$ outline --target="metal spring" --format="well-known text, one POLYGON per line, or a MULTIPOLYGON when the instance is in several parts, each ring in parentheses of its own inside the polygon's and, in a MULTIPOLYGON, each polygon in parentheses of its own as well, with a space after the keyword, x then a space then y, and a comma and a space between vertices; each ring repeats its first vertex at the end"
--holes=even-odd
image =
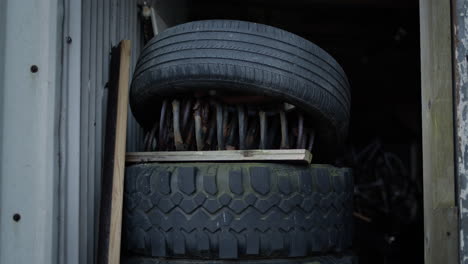
POLYGON ((211 100, 180 99, 166 99, 162 102, 158 121, 147 131, 144 140, 144 151, 177 151, 190 150, 194 151, 211 150, 222 150, 273 149, 287 149, 291 148, 312 150, 315 138, 315 131, 309 125, 303 113, 297 108, 288 104, 280 104, 272 110, 257 106, 240 104, 235 106, 211 100))

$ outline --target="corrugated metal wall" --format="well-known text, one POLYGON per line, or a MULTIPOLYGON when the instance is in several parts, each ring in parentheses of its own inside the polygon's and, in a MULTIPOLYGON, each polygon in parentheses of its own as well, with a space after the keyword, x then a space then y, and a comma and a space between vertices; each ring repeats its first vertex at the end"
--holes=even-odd
MULTIPOLYGON (((130 39, 132 45, 131 74, 143 44, 138 4, 143 1, 129 0, 82 0, 82 15, 81 86, 80 155, 80 249, 80 263, 94 263, 98 223, 98 216, 100 199, 102 161, 106 111, 107 93, 106 84, 108 80, 109 72, 110 52, 112 47, 117 45, 123 39, 130 39)), ((162 31, 166 27, 185 21, 184 0, 162 0, 160 1, 146 1, 155 8, 158 15, 158 30, 162 31)), ((142 130, 134 119, 131 113, 128 120, 127 135, 127 151, 137 151, 142 144, 143 136, 142 130)))
MULTIPOLYGON (((80 263, 93 263, 96 247, 96 239, 98 223, 99 201, 101 185, 101 176, 106 109, 107 95, 106 84, 108 80, 109 72, 110 53, 112 47, 117 45, 121 39, 129 39, 132 43, 132 72, 142 44, 142 37, 139 22, 137 2, 133 0, 112 1, 108 0, 82 0, 82 52, 81 81, 82 85, 81 94, 81 157, 80 172, 81 176, 80 229, 81 233, 80 244, 80 263)), ((140 141, 142 131, 135 122, 133 116, 129 115, 128 135, 127 146, 128 150, 136 150, 140 141)))

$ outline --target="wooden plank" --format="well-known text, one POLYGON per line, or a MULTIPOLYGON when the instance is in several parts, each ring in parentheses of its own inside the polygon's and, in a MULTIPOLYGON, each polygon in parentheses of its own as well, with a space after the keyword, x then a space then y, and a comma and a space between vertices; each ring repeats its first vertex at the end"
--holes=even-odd
POLYGON ((109 95, 106 127, 105 150, 102 190, 100 224, 98 248, 98 264, 120 264, 121 231, 124 176, 126 139, 126 133, 128 101, 130 58, 131 48, 129 40, 120 41, 119 48, 114 48, 112 52, 111 69, 111 78, 109 84, 109 95))
POLYGON ((310 163, 312 159, 312 155, 308 150, 302 149, 284 149, 280 150, 236 150, 214 151, 178 151, 156 152, 130 152, 126 154, 126 159, 127 163, 137 163, 160 162, 199 162, 203 161, 207 162, 212 161, 292 161, 306 163, 310 163))
POLYGON ((425 263, 458 263, 458 224, 455 198, 454 155, 452 81, 451 16, 450 0, 420 0, 421 73, 422 95, 422 125, 424 203, 425 263))

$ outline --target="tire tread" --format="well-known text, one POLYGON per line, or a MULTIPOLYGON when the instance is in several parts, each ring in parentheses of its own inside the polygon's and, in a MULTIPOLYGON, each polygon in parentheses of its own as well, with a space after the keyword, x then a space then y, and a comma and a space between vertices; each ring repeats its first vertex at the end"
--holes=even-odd
POLYGON ((315 166, 309 167, 279 164, 235 164, 201 163, 196 165, 184 164, 151 164, 133 165, 127 169, 124 202, 124 234, 129 252, 156 257, 182 257, 226 259, 242 259, 254 257, 304 257, 310 254, 340 252, 350 247, 351 243, 352 199, 352 179, 348 169, 340 169, 329 166, 315 166), (146 188, 133 188, 135 182, 145 182, 151 185, 146 188))

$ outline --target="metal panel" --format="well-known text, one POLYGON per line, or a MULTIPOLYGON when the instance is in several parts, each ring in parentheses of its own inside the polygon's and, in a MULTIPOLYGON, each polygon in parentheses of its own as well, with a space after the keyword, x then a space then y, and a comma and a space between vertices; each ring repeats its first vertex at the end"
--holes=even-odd
POLYGON ((79 129, 80 125, 80 89, 81 85, 79 72, 81 72, 81 2, 72 0, 64 0, 63 44, 64 43, 62 64, 63 68, 62 73, 61 106, 60 113, 60 130, 59 134, 60 144, 60 189, 59 194, 60 208, 59 231, 59 263, 77 264, 79 259, 79 240, 80 232, 79 228, 80 180, 80 133, 79 129))
MULTIPOLYGON (((80 132, 81 136, 80 157, 81 162, 80 167, 80 198, 80 263, 93 263, 97 247, 96 242, 98 231, 99 200, 101 187, 101 177, 104 135, 107 98, 106 84, 108 79, 111 47, 117 45, 120 40, 127 39, 132 40, 132 57, 138 56, 142 44, 139 26, 138 9, 136 1, 130 0, 114 1, 106 0, 102 1, 82 0, 82 16, 81 83, 81 125, 80 132)), ((131 115, 129 116, 127 145, 129 150, 137 150, 143 133, 131 115)), ((136 61, 132 59, 132 72, 136 61)))
POLYGON ((456 163, 458 184, 457 185, 459 214, 459 227, 460 263, 468 263, 468 114, 468 55, 468 2, 465 0, 456 0, 452 2, 453 37, 454 49, 454 67, 455 87, 454 91, 455 95, 455 116, 456 126, 455 130, 456 136, 456 163))
POLYGON ((0 263, 57 263, 59 202, 59 145, 60 73, 60 67, 62 48, 61 30, 62 20, 62 1, 54 0, 0 0, 0 9, 0 132, 0 263), (37 65, 37 72, 30 71, 32 65, 37 65))
MULTIPOLYGON (((97 247, 99 204, 101 185, 101 177, 106 110, 107 106, 107 92, 106 85, 108 78, 111 47, 116 45, 123 39, 130 39, 132 43, 131 73, 133 73, 137 59, 143 44, 138 5, 144 1, 126 0, 81 0, 81 49, 80 53, 81 63, 80 122, 79 126, 80 134, 80 146, 79 150, 80 168, 79 191, 80 195, 79 248, 79 263, 94 263, 97 247)), ((166 0, 155 3, 156 10, 165 16, 169 22, 161 24, 174 25, 176 21, 183 21, 185 17, 182 11, 184 2, 180 0, 166 0)), ((127 151, 139 151, 142 144, 143 133, 132 114, 129 113, 127 131, 127 151)))
MULTIPOLYGON (((103 143, 107 102, 106 84, 109 73, 110 49, 122 39, 130 39, 132 43, 132 72, 142 45, 137 0, 76 1, 72 0, 2 0, 0 4, 0 257, 0 263, 94 263, 95 255, 101 179, 103 143), (37 63, 39 71, 31 74, 30 66, 37 63), (20 219, 13 217, 18 212, 20 219)), ((128 150, 138 150, 142 139, 142 132, 130 114, 128 124, 128 150)), ((171 10, 158 9, 162 17, 171 17, 171 24, 181 20, 181 8, 170 4, 171 10)), ((170 0, 158 2, 181 3, 170 0)))

